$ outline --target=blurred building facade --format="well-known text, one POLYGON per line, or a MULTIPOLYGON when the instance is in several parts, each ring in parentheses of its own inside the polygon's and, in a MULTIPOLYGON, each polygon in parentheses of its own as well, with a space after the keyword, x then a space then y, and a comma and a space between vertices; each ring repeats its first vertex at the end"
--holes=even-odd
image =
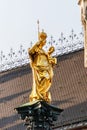
MULTIPOLYGON (((59 108, 64 109, 63 113, 59 116, 58 121, 54 124, 53 129, 56 130, 86 130, 87 128, 87 70, 84 66, 84 62, 83 41, 78 40, 78 37, 77 41, 70 45, 71 48, 67 48, 69 47, 69 45, 64 48, 65 47, 61 45, 62 49, 58 49, 56 46, 56 53, 53 55, 57 57, 58 63, 55 67, 54 70, 54 74, 53 83, 51 88, 52 98, 52 104, 59 107, 59 108), (68 50, 69 51, 64 51, 64 50, 68 50), (76 44, 79 43, 78 45, 76 44), (76 45, 76 50, 75 48, 76 45)), ((11 66, 14 61, 12 57, 17 54, 13 54, 15 53, 11 48, 11 53, 10 51, 9 55, 11 58, 11 64, 9 68, 1 70, 0 75, 0 130, 20 130, 25 129, 27 128, 23 125, 24 123, 25 122, 21 120, 20 117, 14 109, 20 105, 29 101, 29 95, 31 91, 32 83, 32 74, 31 69, 29 65, 29 58, 28 58, 20 59, 19 62, 17 60, 18 66, 14 65, 13 67, 11 66), (24 59, 27 61, 25 63, 24 59)), ((25 51, 21 45, 19 53, 22 57, 25 52, 25 51)), ((53 38, 52 36, 51 39, 49 43, 51 45, 54 43, 54 46, 56 43, 53 38)), ((62 44, 61 40, 65 40, 63 34, 61 34, 61 39, 60 38, 59 40, 62 44)), ((71 41, 73 40, 72 35, 70 35, 70 39, 72 39, 71 41)), ((3 58, 1 59, 5 58, 4 54, 2 53, 3 58)), ((0 64, 2 65, 1 68, 5 64, 0 64)), ((72 34, 74 34, 74 33, 72 29, 72 34)))

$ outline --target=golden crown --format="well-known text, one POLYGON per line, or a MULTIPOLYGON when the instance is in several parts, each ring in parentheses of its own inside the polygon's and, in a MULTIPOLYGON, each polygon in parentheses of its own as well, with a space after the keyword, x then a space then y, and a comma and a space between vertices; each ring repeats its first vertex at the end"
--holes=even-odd
POLYGON ((39 38, 44 39, 48 38, 47 37, 47 34, 46 33, 42 31, 42 32, 39 33, 39 38))

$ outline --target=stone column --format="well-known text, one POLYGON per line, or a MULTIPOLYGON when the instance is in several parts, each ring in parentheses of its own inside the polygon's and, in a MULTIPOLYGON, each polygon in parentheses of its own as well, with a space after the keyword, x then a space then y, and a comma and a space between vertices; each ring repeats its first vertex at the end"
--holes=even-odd
POLYGON ((84 28, 84 65, 87 69, 87 0, 78 0, 78 4, 80 5, 81 13, 81 18, 82 24, 84 28))

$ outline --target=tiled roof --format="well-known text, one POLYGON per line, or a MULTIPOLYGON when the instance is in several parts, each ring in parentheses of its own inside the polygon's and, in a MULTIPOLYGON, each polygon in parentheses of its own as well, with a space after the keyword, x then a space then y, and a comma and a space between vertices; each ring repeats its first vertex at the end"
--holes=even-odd
MULTIPOLYGON (((54 74, 53 83, 51 88, 52 98, 52 104, 59 107, 60 108, 64 109, 63 113, 59 116, 59 120, 56 122, 55 127, 59 127, 62 128, 65 124, 65 126, 71 124, 79 122, 83 122, 83 121, 87 120, 87 70, 85 67, 84 69, 83 58, 83 50, 70 54, 59 57, 58 58, 58 63, 54 68, 54 74)), ((14 109, 14 108, 19 106, 21 104, 28 102, 29 93, 31 92, 32 82, 32 75, 31 68, 28 66, 24 66, 19 68, 5 72, 0 74, 0 130, 18 130, 25 129, 25 126, 23 126, 23 121, 19 119, 19 116, 14 109)))

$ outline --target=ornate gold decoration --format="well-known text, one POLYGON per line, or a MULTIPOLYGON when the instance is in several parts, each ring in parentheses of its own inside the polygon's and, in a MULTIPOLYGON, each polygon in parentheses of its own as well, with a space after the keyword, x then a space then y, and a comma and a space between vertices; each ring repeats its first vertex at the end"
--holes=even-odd
POLYGON ((30 58, 30 64, 32 69, 33 77, 33 82, 32 91, 29 97, 30 102, 38 100, 44 100, 48 102, 51 102, 51 93, 49 91, 50 88, 52 83, 53 73, 53 66, 57 63, 57 59, 52 57, 51 55, 54 51, 55 50, 53 46, 49 48, 48 52, 45 52, 43 49, 43 47, 46 43, 47 34, 46 33, 42 31, 42 32, 39 33, 39 37, 38 42, 36 42, 34 46, 32 48, 28 49, 28 53, 30 58))

